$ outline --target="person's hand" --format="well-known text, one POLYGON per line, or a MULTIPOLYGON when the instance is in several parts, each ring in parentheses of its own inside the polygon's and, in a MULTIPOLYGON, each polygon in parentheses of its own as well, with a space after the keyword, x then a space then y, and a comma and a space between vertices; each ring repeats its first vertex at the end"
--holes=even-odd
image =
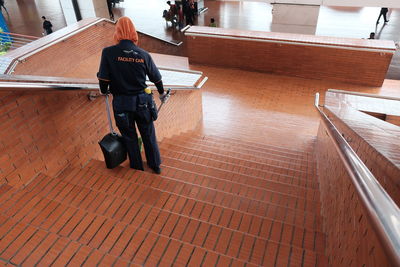
POLYGON ((162 103, 166 103, 168 100, 170 96, 171 95, 166 92, 162 93, 164 94, 160 94, 159 98, 162 103))

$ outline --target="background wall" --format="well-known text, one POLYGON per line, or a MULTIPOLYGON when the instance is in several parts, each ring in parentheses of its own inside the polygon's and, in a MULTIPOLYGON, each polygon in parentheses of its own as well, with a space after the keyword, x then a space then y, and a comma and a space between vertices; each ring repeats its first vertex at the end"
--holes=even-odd
POLYGON ((375 86, 381 86, 383 82, 393 54, 382 50, 387 44, 387 49, 394 48, 394 42, 376 40, 372 43, 368 40, 362 41, 355 39, 342 39, 343 45, 339 39, 331 39, 327 37, 315 37, 296 34, 286 35, 252 31, 242 31, 231 29, 224 29, 208 27, 199 27, 195 26, 186 31, 189 62, 191 64, 201 64, 237 68, 254 71, 258 71, 306 78, 325 79, 375 86), (376 47, 374 51, 368 51, 357 49, 364 47, 376 47), (304 45, 289 42, 309 42, 304 45), (354 49, 342 49, 343 46, 354 47, 354 49), (319 42, 327 46, 318 46, 319 42), (189 34, 200 34, 194 37, 189 34), (354 66, 357 66, 357 72, 354 71, 354 66), (272 40, 280 40, 275 42, 267 42, 272 40))

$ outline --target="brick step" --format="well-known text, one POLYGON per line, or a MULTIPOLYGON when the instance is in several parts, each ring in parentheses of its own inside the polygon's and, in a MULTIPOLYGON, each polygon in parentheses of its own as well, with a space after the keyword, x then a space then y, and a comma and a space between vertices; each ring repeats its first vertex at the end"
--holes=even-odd
MULTIPOLYGON (((175 229, 181 230, 181 227, 176 227, 181 220, 177 215, 166 214, 163 210, 147 207, 143 203, 140 207, 131 207, 126 214, 135 214, 130 220, 130 224, 110 219, 106 217, 97 215, 91 212, 85 211, 77 207, 73 208, 69 207, 70 214, 60 211, 60 220, 67 220, 67 223, 61 223, 62 227, 57 233, 62 236, 65 236, 84 245, 90 245, 89 243, 99 233, 104 236, 105 232, 100 230, 106 219, 114 227, 113 230, 119 228, 118 234, 110 234, 103 240, 102 244, 96 249, 128 260, 132 258, 124 256, 127 248, 133 250, 128 245, 138 231, 143 229, 140 241, 148 242, 148 235, 152 235, 155 237, 149 242, 157 247, 159 240, 164 238, 164 245, 173 240, 179 241, 171 237, 175 229), (161 224, 159 218, 165 218, 161 224), (158 227, 156 232, 154 227, 158 227), (142 236, 146 234, 146 238, 142 236)), ((263 252, 267 244, 274 244, 280 247, 285 247, 289 251, 298 250, 298 255, 308 251, 291 246, 288 246, 271 241, 264 240, 251 236, 245 235, 239 232, 230 231, 224 228, 201 222, 197 222, 197 236, 192 232, 187 232, 195 247, 202 247, 207 250, 214 250, 218 244, 218 240, 221 236, 228 241, 228 237, 240 237, 239 241, 245 242, 247 246, 235 248, 235 253, 241 260, 259 264, 260 260, 259 255, 256 260, 251 257, 252 252, 247 249, 259 244, 258 253, 263 252)), ((41 187, 44 176, 41 176, 42 180, 33 187, 31 192, 23 192, 27 190, 25 189, 20 192, 24 193, 20 198, 27 198, 28 202, 15 200, 19 203, 12 208, 12 214, 7 214, 17 219, 20 211, 32 206, 28 211, 35 210, 40 210, 37 217, 27 222, 32 224, 39 223, 36 218, 40 217, 45 220, 50 213, 53 217, 53 213, 54 207, 63 209, 67 206, 55 200, 39 198, 38 193, 42 193, 41 187), (41 207, 37 208, 42 202, 49 202, 49 204, 42 204, 45 208, 41 207), (47 211, 45 211, 47 207, 54 205, 47 211)), ((195 220, 190 220, 187 224, 187 229, 192 229, 196 224, 195 220), (192 223, 191 227, 188 226, 192 223)), ((224 250, 227 251, 235 246, 236 242, 232 242, 230 247, 224 250)), ((134 257, 133 261, 142 264, 145 262, 137 261, 134 257)), ((132 242, 131 245, 138 245, 138 242, 132 242)), ((317 257, 316 253, 309 251, 309 254, 313 254, 317 257)), ((46 196, 48 197, 52 196, 50 192, 46 196)), ((146 252, 147 255, 151 253, 151 250, 146 252)), ((25 219, 30 213, 21 219, 25 219)), ((227 257, 230 253, 225 253, 227 257)))
MULTIPOLYGON (((140 264, 151 264, 145 260, 150 257, 152 260, 151 266, 156 265, 158 260, 162 260, 166 264, 172 264, 174 260, 177 261, 180 257, 189 259, 187 251, 190 248, 204 252, 204 258, 208 254, 212 254, 215 259, 221 258, 225 262, 231 262, 240 266, 247 265, 256 266, 245 261, 240 260, 230 256, 225 256, 220 253, 215 253, 208 248, 204 249, 200 246, 192 245, 188 242, 184 242, 168 236, 144 229, 141 225, 137 226, 129 224, 84 210, 79 208, 66 205, 60 202, 39 196, 38 195, 39 187, 38 191, 30 192, 23 189, 13 196, 20 197, 21 201, 11 199, 15 204, 1 223, 0 232, 0 239, 5 238, 15 226, 14 221, 27 224, 52 233, 62 237, 107 254, 140 264), (164 247, 169 246, 167 250, 165 251, 159 249, 157 253, 152 254, 152 248, 158 246, 157 242, 163 242, 164 247), (177 255, 177 251, 184 247, 187 252, 181 252, 187 255, 177 255)), ((145 220, 141 223, 151 224, 152 214, 150 209, 141 209, 142 215, 145 214, 145 220)), ((15 237, 15 233, 11 233, 10 238, 15 237)), ((156 225, 162 230, 163 225, 156 225)), ((241 238, 244 239, 244 235, 237 235, 241 238)), ((304 250, 300 249, 299 253, 304 250)))
POLYGON ((238 173, 234 171, 212 167, 206 162, 199 162, 195 160, 188 161, 179 155, 171 158, 175 152, 163 152, 163 166, 167 166, 174 167, 181 170, 188 170, 199 175, 205 175, 217 178, 222 177, 227 181, 232 181, 237 183, 246 184, 246 181, 250 182, 250 185, 257 186, 257 182, 259 182, 258 187, 270 193, 266 197, 270 197, 269 202, 297 209, 315 212, 319 212, 320 204, 316 195, 316 191, 311 189, 309 190, 303 187, 291 186, 286 184, 269 181, 267 177, 258 177, 250 175, 238 173), (310 193, 309 197, 306 196, 310 193))
POLYGON ((274 174, 269 174, 263 177, 258 177, 245 174, 240 174, 222 169, 214 168, 210 167, 206 172, 204 169, 204 164, 200 165, 189 161, 185 161, 186 157, 178 159, 175 157, 171 157, 163 156, 163 160, 162 169, 168 170, 165 168, 174 168, 185 174, 185 177, 179 176, 186 180, 192 176, 196 176, 192 179, 192 183, 198 184, 206 187, 217 188, 220 190, 231 192, 233 189, 237 194, 258 200, 269 201, 271 193, 290 195, 290 196, 316 202, 319 202, 319 191, 308 187, 307 181, 301 179, 297 179, 292 177, 274 174), (265 197, 255 197, 260 195, 265 197))
MULTIPOLYGON (((34 226, 8 218, 8 222, 7 226, 9 231, 4 237, 4 242, 0 243, 1 254, 0 259, 14 266, 86 266, 155 266, 161 265, 170 266, 175 265, 179 266, 194 265, 203 261, 207 264, 213 265, 217 264, 223 266, 258 266, 256 265, 238 260, 232 257, 228 257, 215 252, 171 239, 164 238, 138 228, 126 227, 124 232, 118 233, 117 226, 112 229, 116 235, 122 237, 126 232, 133 233, 131 243, 124 248, 122 256, 116 256, 105 252, 87 245, 84 245, 69 238, 43 229, 39 227, 34 226), (130 256, 132 255, 131 260, 124 260, 125 255, 130 256), (3 250, 3 244, 9 246, 3 250), (149 243, 144 239, 150 239, 149 243), (132 243, 135 241, 139 243, 132 243)), ((111 244, 109 251, 112 252, 122 248, 115 248, 121 244, 117 241, 111 244)), ((320 259, 309 255, 308 258, 304 257, 303 261, 311 261, 320 259)), ((6 218, 0 215, 0 221, 6 218)), ((108 222, 106 220, 102 227, 108 222)))
POLYGON ((3 197, 3 194, 6 198, 6 193, 11 190, 13 189, 13 187, 7 184, 2 184, 0 187, 0 200, 1 202, 1 198, 3 197))
POLYGON ((235 148, 231 147, 231 149, 222 149, 217 147, 213 145, 207 145, 200 142, 194 142, 179 140, 179 143, 174 140, 166 139, 161 142, 160 146, 171 145, 181 148, 198 150, 224 156, 228 156, 232 158, 232 160, 242 160, 246 162, 253 163, 278 166, 285 168, 294 169, 306 172, 313 173, 316 171, 314 167, 315 163, 309 163, 305 161, 299 161, 284 157, 283 158, 275 155, 268 155, 268 157, 264 157, 257 154, 253 151, 249 151, 252 153, 246 153, 238 152, 235 148))
POLYGON ((245 187, 252 186, 260 190, 267 190, 290 195, 310 200, 319 202, 319 191, 310 187, 307 180, 299 178, 297 179, 288 175, 277 175, 273 172, 253 168, 249 168, 236 164, 224 163, 224 157, 221 161, 212 159, 211 156, 197 158, 196 156, 189 153, 181 153, 174 150, 162 145, 161 150, 164 159, 163 167, 167 166, 167 162, 171 162, 171 160, 176 159, 173 166, 169 164, 170 167, 176 167, 181 169, 190 173, 195 173, 200 176, 204 176, 203 173, 194 171, 193 164, 207 165, 207 167, 215 167, 216 169, 228 171, 231 176, 221 172, 216 175, 214 169, 209 170, 210 175, 206 175, 217 182, 226 182, 228 181, 245 187), (214 164, 207 164, 207 160, 205 163, 205 158, 209 159, 214 164), (186 162, 193 163, 185 166, 190 168, 182 169, 186 162), (247 173, 252 171, 252 176, 247 173), (257 171, 258 175, 255 174, 257 171))
MULTIPOLYGON (((175 194, 179 197, 183 197, 192 199, 196 202, 204 202, 213 205, 215 205, 258 216, 267 217, 285 222, 292 223, 299 226, 311 229, 321 229, 321 221, 319 216, 312 212, 306 211, 304 209, 296 209, 285 206, 288 199, 280 201, 280 195, 270 191, 268 202, 253 199, 239 195, 197 185, 193 183, 187 182, 172 178, 171 176, 182 176, 182 171, 175 168, 170 168, 165 170, 161 176, 151 174, 143 172, 139 172, 140 176, 136 177, 134 173, 129 177, 124 179, 132 180, 132 178, 134 183, 138 183, 150 186, 169 193, 175 194)), ((120 177, 111 170, 105 170, 103 164, 92 164, 101 166, 92 168, 96 172, 104 174, 108 173, 113 176, 120 177)), ((130 169, 126 172, 132 172, 130 169)), ((191 176, 194 178, 197 176, 191 176)))
POLYGON ((12 266, 78 266, 82 265, 87 266, 94 266, 98 264, 100 266, 121 266, 125 265, 136 266, 140 265, 100 251, 96 249, 81 244, 70 239, 28 224, 16 220, 12 218, 0 215, 0 221, 6 222, 0 226, 0 230, 3 234, 0 244, 0 259, 4 262, 12 266), (8 231, 6 234, 4 228, 8 231))
POLYGON ((190 137, 186 138, 177 137, 175 138, 170 138, 165 140, 172 143, 188 142, 195 145, 212 147, 216 149, 231 151, 245 155, 248 157, 255 157, 268 159, 272 159, 281 161, 290 162, 297 165, 306 165, 310 170, 315 168, 316 164, 314 158, 301 158, 297 156, 289 155, 283 153, 279 153, 275 151, 263 151, 253 147, 250 148, 235 144, 209 140, 202 140, 204 139, 190 137))
MULTIPOLYGON (((288 146, 282 139, 280 142, 276 142, 283 134, 286 138, 290 138, 290 136, 296 137, 296 134, 292 133, 297 130, 292 127, 284 128, 285 123, 281 123, 280 127, 273 130, 270 126, 264 125, 260 125, 256 131, 250 128, 243 127, 243 125, 235 125, 234 123, 229 125, 229 132, 226 132, 226 129, 220 129, 222 130, 215 129, 215 131, 207 133, 203 133, 199 132, 193 134, 201 137, 205 136, 213 138, 218 138, 232 140, 236 142, 243 140, 245 145, 246 143, 252 145, 256 144, 256 146, 259 144, 268 149, 271 148, 277 150, 281 150, 296 153, 309 153, 313 154, 314 146, 316 138, 314 134, 306 136, 306 141, 302 144, 297 143, 295 147, 293 146, 288 146), (289 132, 289 135, 286 135, 286 132, 289 132)), ((208 125, 212 128, 218 127, 216 123, 215 126, 208 125)))
MULTIPOLYGON (((285 184, 289 184, 295 186, 302 187, 306 189, 310 189, 310 192, 316 192, 316 193, 313 199, 317 201, 319 200, 318 193, 317 193, 319 188, 317 183, 309 180, 282 174, 269 172, 263 178, 246 175, 239 175, 238 173, 240 179, 235 179, 238 178, 231 175, 225 175, 221 177, 214 177, 215 180, 222 181, 227 180, 231 182, 240 184, 253 186, 264 189, 264 188, 268 188, 268 181, 273 181, 285 184)), ((213 170, 209 170, 204 173, 199 174, 201 175, 211 176, 208 174, 212 174, 213 170)), ((166 162, 164 159, 162 166, 167 167, 166 162)), ((186 169, 190 172, 193 172, 193 169, 186 169)), ((183 165, 189 164, 190 168, 194 167, 188 163, 183 165)), ((162 158, 166 159, 163 154, 162 158)), ((169 160, 173 160, 173 158, 169 158, 169 160)), ((181 161, 176 159, 175 159, 175 161, 181 161)), ((180 163, 176 163, 179 165, 180 163)))
POLYGON ((178 151, 174 151, 161 148, 160 147, 160 151, 163 158, 167 157, 179 159, 186 162, 191 162, 197 165, 201 165, 233 173, 233 174, 244 175, 261 178, 267 177, 274 174, 286 176, 309 181, 313 181, 316 179, 314 175, 310 175, 306 173, 298 171, 285 169, 273 166, 269 166, 268 170, 255 169, 244 166, 229 163, 227 158, 221 156, 219 159, 215 159, 208 157, 199 156, 188 153, 178 151))
MULTIPOLYGON (((284 223, 291 224, 313 230, 321 231, 321 218, 314 213, 308 212, 301 210, 293 209, 272 204, 265 204, 255 200, 241 197, 236 194, 228 194, 222 191, 197 185, 193 183, 175 180, 167 176, 182 175, 182 171, 178 169, 170 168, 170 170, 163 171, 163 175, 161 176, 143 172, 136 172, 126 168, 118 168, 111 170, 104 168, 104 163, 93 159, 88 165, 93 171, 102 174, 106 174, 112 177, 119 177, 122 179, 127 180, 132 184, 136 186, 141 185, 150 186, 154 190, 164 192, 175 195, 179 199, 183 198, 186 203, 189 199, 189 204, 196 203, 207 206, 208 209, 219 211, 224 209, 228 209, 241 214, 247 214, 263 218, 267 217, 284 223), (207 205, 211 205, 210 209, 207 205)), ((191 179, 195 180, 197 176, 192 175, 191 179)), ((189 177, 185 173, 183 177, 189 177)))
MULTIPOLYGON (((88 181, 89 185, 88 184, 82 185, 82 181, 78 178, 82 176, 78 174, 74 176, 78 179, 74 179, 72 176, 72 182, 69 178, 67 182, 63 179, 62 181, 66 183, 63 188, 63 183, 60 183, 53 188, 57 191, 57 187, 58 188, 62 187, 62 189, 60 189, 60 193, 65 192, 69 193, 77 189, 77 187, 85 187, 89 189, 98 193, 96 199, 103 199, 109 202, 114 203, 114 202, 121 203, 128 201, 128 205, 133 205, 137 202, 143 202, 144 205, 152 209, 152 205, 147 204, 147 198, 146 194, 150 195, 153 194, 157 194, 157 193, 153 188, 144 186, 140 187, 135 185, 136 189, 129 197, 125 198, 120 197, 119 194, 115 194, 107 192, 103 189, 94 189, 93 187, 100 183, 103 187, 104 183, 106 183, 106 189, 110 184, 106 182, 112 182, 114 178, 108 177, 110 176, 93 175, 91 180, 88 181), (143 192, 138 197, 138 198, 133 201, 132 197, 136 197, 138 193, 143 192), (137 191, 139 188, 144 190, 140 191, 137 191)), ((175 212, 169 211, 163 211, 166 212, 171 213, 176 216, 183 217, 186 219, 196 220, 200 223, 207 223, 220 227, 215 223, 205 222, 199 217, 196 219, 190 216, 190 214, 183 216, 181 210, 176 210, 175 212)), ((179 195, 166 194, 164 198, 168 199, 165 203, 169 200, 173 203, 178 203, 179 195)), ((311 231, 312 240, 323 240, 323 234, 319 233, 320 232, 311 231)), ((181 198, 179 204, 183 205, 188 202, 188 199, 181 198)), ((221 227, 230 230, 237 230, 235 229, 231 229, 225 224, 221 227)), ((316 245, 315 244, 311 247, 306 247, 304 248, 315 250, 316 245)), ((280 226, 285 227, 285 223, 274 222, 280 226)), ((305 229, 300 228, 299 231, 305 234, 309 233, 304 230, 305 229)), ((129 187, 133 186, 128 183, 120 186, 129 187)), ((77 208, 82 207, 82 202, 76 206, 77 208)), ((286 225, 290 230, 293 226, 291 225, 286 225)), ((228 214, 233 214, 234 211, 231 210, 228 214)), ((214 209, 210 207, 209 212, 210 212, 214 209)), ((273 225, 274 221, 268 221, 273 225)), ((253 237, 257 237, 257 235, 253 234, 253 237)), ((97 212, 97 209, 92 211, 93 212, 97 212)), ((87 194, 86 198, 90 198, 87 194)), ((58 200, 63 202, 64 204, 64 200, 58 200)), ((279 242, 279 240, 275 240, 273 241, 279 242)), ((77 191, 82 191, 82 188, 81 189, 77 191)), ((124 207, 124 204, 120 205, 124 207)), ((296 243, 295 245, 300 245, 296 243)), ((159 191, 158 195, 160 195, 159 191)))
POLYGON ((165 142, 161 144, 160 149, 167 152, 167 156, 173 152, 181 154, 189 158, 196 159, 202 161, 201 159, 206 159, 214 165, 210 166, 215 166, 222 169, 233 170, 243 174, 255 173, 254 176, 262 176, 262 173, 276 173, 283 174, 296 177, 307 180, 315 179, 316 174, 312 172, 308 172, 307 170, 301 170, 294 168, 256 162, 247 160, 243 158, 235 158, 229 155, 217 154, 217 153, 201 150, 198 148, 193 148, 185 147, 165 142))
POLYGON ((281 155, 300 159, 304 159, 313 158, 313 153, 308 151, 291 149, 286 148, 252 141, 248 141, 244 138, 242 139, 230 137, 223 137, 216 135, 203 135, 195 133, 188 133, 179 136, 178 139, 183 138, 195 139, 200 140, 205 142, 220 143, 236 147, 240 146, 252 150, 266 152, 274 152, 281 155))

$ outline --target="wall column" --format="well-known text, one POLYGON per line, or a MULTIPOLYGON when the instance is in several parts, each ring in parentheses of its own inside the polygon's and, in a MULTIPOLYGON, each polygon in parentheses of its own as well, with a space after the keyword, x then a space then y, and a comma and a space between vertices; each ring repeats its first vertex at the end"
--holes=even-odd
POLYGON ((312 4, 306 4, 284 3, 273 3, 272 15, 272 19, 271 30, 274 32, 278 32, 297 33, 314 35, 316 32, 320 7, 320 5, 312 4))
POLYGON ((67 25, 69 25, 77 22, 80 16, 81 19, 94 17, 98 17, 109 18, 106 0, 60 0, 61 5, 67 25), (75 9, 73 8, 75 3, 75 9))

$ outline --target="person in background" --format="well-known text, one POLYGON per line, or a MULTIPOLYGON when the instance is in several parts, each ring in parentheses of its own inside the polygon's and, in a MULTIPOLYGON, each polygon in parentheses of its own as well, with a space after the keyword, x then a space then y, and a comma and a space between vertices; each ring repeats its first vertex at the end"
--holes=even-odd
POLYGON ((6 12, 7 14, 8 17, 9 15, 9 14, 4 4, 5 4, 5 1, 4 0, 0 0, 0 9, 1 13, 3 8, 6 12))
POLYGON ((381 16, 383 16, 385 24, 386 23, 390 21, 388 20, 387 19, 388 8, 381 8, 381 10, 377 20, 376 24, 380 24, 379 23, 381 16))
POLYGON ((143 141, 148 166, 157 174, 161 173, 160 165, 161 161, 160 154, 156 138, 155 129, 153 121, 155 119, 151 113, 150 107, 153 103, 153 99, 152 95, 145 92, 146 86, 146 76, 154 83, 158 91, 161 102, 164 103, 168 100, 169 95, 164 91, 161 75, 148 52, 138 47, 138 35, 132 21, 127 17, 121 17, 117 21, 113 38, 114 38, 115 45, 104 48, 102 52, 101 60, 98 74, 99 84, 101 93, 106 94, 110 91, 113 96, 113 108, 116 124, 122 136, 127 149, 131 168, 139 170, 144 170, 137 136, 136 127, 137 126, 143 141))
POLYGON ((178 5, 178 23, 179 29, 182 29, 183 28, 184 20, 184 16, 183 9, 182 5, 178 5))
POLYGON ((169 1, 167 1, 168 7, 169 5, 169 9, 168 13, 169 12, 171 16, 173 16, 177 14, 177 6, 175 4, 171 4, 171 2, 169 1))
POLYGON ((49 20, 48 19, 47 21, 45 16, 42 16, 43 22, 44 35, 48 35, 52 33, 53 32, 52 28, 53 26, 49 20))
POLYGON ((375 33, 373 32, 371 32, 369 38, 367 39, 375 39, 375 33))
POLYGON ((111 20, 114 20, 114 16, 113 12, 112 8, 113 10, 113 1, 111 0, 107 0, 107 4, 109 15, 111 20))
POLYGON ((194 0, 189 0, 189 6, 191 18, 192 24, 194 24, 195 15, 197 14, 197 13, 194 0))
POLYGON ((216 19, 212 18, 211 17, 209 26, 212 27, 217 27, 216 22, 215 24, 215 20, 216 19))
POLYGON ((191 2, 188 1, 186 5, 186 9, 185 7, 183 11, 184 13, 184 15, 186 19, 186 25, 193 25, 194 23, 194 16, 192 7, 191 2))

